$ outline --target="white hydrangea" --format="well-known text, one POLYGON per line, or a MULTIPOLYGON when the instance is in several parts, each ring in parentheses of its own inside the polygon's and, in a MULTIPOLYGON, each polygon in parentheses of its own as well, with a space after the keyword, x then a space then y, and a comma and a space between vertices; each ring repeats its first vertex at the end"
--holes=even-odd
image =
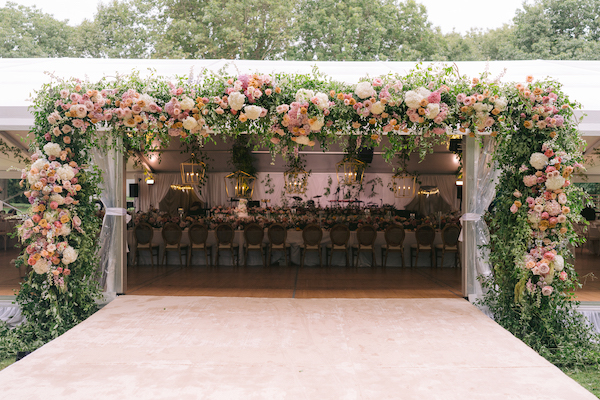
POLYGON ((138 104, 141 99, 145 104, 144 103, 144 107, 142 107, 142 110, 147 112, 150 111, 150 105, 155 103, 155 100, 150 95, 146 94, 143 94, 137 99, 138 104))
POLYGON ((566 181, 564 177, 563 177, 559 174, 554 174, 556 175, 549 176, 546 181, 545 183, 546 189, 551 190, 556 190, 562 188, 566 181))
POLYGON ((359 98, 364 99, 371 97, 376 95, 376 93, 372 86, 370 82, 361 82, 356 85, 355 93, 359 98))
POLYGON ((426 114, 429 119, 433 119, 439 114, 440 110, 439 104, 437 103, 431 103, 427 105, 427 107, 428 113, 426 114))
POLYGON ((315 96, 315 92, 312 90, 305 89, 301 89, 296 92, 295 99, 298 102, 303 103, 308 102, 315 96))
POLYGON ((308 136, 300 136, 296 138, 296 143, 302 145, 308 145, 310 142, 310 140, 308 136))
POLYGON ((554 270, 558 272, 562 271, 564 268, 564 260, 563 256, 559 255, 556 255, 554 258, 553 262, 554 264, 554 270))
POLYGON ((48 142, 50 143, 45 144, 43 148, 44 152, 47 156, 50 156, 59 157, 62 150, 59 144, 52 142, 48 142))
POLYGON ((501 111, 505 110, 505 109, 507 105, 507 99, 504 97, 498 97, 494 102, 496 108, 501 111))
POLYGON ((75 175, 73 168, 68 165, 64 165, 56 169, 56 174, 61 180, 62 181, 70 181, 75 175))
POLYGON ((240 111, 244 105, 246 100, 246 96, 239 92, 234 92, 230 94, 229 99, 229 104, 231 108, 231 109, 240 111))
POLYGON ((314 97, 315 99, 316 97, 316 104, 318 108, 322 110, 328 107, 329 105, 329 98, 327 94, 321 92, 317 92, 314 97))
POLYGON ((420 87, 417 89, 417 93, 424 98, 426 98, 430 96, 432 92, 424 87, 420 87))
POLYGON ((47 259, 43 258, 41 258, 32 266, 34 271, 38 274, 45 274, 49 272, 50 268, 50 263, 47 259))
POLYGON ((410 90, 412 91, 407 91, 405 94, 405 98, 404 100, 408 107, 412 109, 416 109, 420 107, 420 104, 424 97, 415 91, 410 90))
POLYGON ((66 265, 70 264, 76 260, 78 256, 77 252, 73 247, 69 246, 63 251, 62 258, 62 262, 66 265))
POLYGON ((194 117, 190 116, 189 116, 183 120, 183 127, 188 130, 191 130, 197 127, 198 126, 198 122, 197 121, 194 117))
POLYGON ((378 101, 371 105, 371 106, 370 110, 372 114, 377 115, 378 115, 384 112, 386 106, 379 101, 378 101))
POLYGON ((60 229, 57 230, 56 235, 59 236, 69 236, 71 232, 71 229, 69 224, 62 224, 60 229))
POLYGON ((195 106, 195 101, 190 98, 186 96, 180 101, 180 106, 182 110, 190 110, 194 108, 195 106))
POLYGON ((247 106, 243 109, 246 115, 249 119, 255 120, 259 118, 262 111, 262 107, 257 106, 253 105, 249 105, 251 106, 247 106))
POLYGON ((486 114, 493 109, 493 106, 480 102, 478 102, 473 105, 474 110, 478 113, 484 113, 486 114))
POLYGON ((530 164, 535 168, 538 170, 545 168, 548 162, 548 157, 546 156, 542 153, 536 152, 531 155, 530 160, 530 164))
POLYGON ((63 205, 65 201, 63 196, 57 193, 53 193, 55 194, 50 195, 50 200, 51 202, 54 201, 59 205, 63 205))

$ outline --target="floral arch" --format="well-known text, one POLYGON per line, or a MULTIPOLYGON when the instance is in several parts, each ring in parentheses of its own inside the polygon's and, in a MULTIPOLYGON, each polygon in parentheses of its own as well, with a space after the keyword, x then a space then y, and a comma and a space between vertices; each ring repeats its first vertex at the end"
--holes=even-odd
POLYGON ((493 230, 488 247, 492 270, 481 282, 488 290, 486 300, 500 323, 522 338, 534 331, 550 332, 556 326, 546 318, 566 315, 559 310, 570 310, 572 291, 578 284, 569 246, 578 240, 573 228, 583 203, 581 193, 569 184, 570 175, 581 165, 583 145, 573 111, 579 106, 562 93, 560 82, 527 78, 525 82, 502 84, 485 73, 477 78, 462 77, 452 66, 418 66, 405 76, 391 75, 364 79, 354 87, 318 74, 247 74, 232 77, 205 71, 197 79, 180 77, 173 81, 160 77, 143 78, 136 74, 93 82, 58 80, 40 89, 34 102, 35 124, 33 131, 36 149, 30 168, 22 172, 32 210, 18 230, 25 248, 16 265, 29 264, 32 269, 17 298, 28 321, 35 321, 35 335, 42 339, 54 338, 95 311, 94 301, 101 291, 97 278, 99 261, 97 237, 98 231, 92 198, 98 192, 102 173, 90 163, 93 148, 110 149, 115 143, 127 153, 148 152, 176 137, 182 141, 204 143, 215 135, 232 136, 247 134, 252 145, 268 147, 273 155, 292 157, 300 147, 337 142, 379 147, 383 134, 390 139, 383 156, 389 161, 398 153, 417 151, 422 155, 454 133, 493 137, 492 159, 501 172, 496 196, 487 219, 493 230))

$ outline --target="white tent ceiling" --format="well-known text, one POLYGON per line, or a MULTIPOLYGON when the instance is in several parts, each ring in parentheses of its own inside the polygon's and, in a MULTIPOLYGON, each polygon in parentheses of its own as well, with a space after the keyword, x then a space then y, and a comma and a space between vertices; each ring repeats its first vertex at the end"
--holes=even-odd
MULTIPOLYGON (((205 68, 215 71, 223 69, 229 74, 260 72, 310 73, 315 66, 324 74, 340 81, 355 83, 362 77, 369 76, 373 77, 393 73, 404 75, 416 66, 414 62, 327 62, 220 60, 142 60, 120 59, 79 59, 59 58, 47 59, 38 58, 34 59, 0 59, 0 135, 11 144, 18 144, 25 149, 28 142, 25 137, 34 120, 28 109, 33 95, 44 84, 53 81, 49 74, 65 80, 72 77, 96 81, 105 76, 109 77, 138 71, 143 77, 153 74, 167 77, 197 75, 205 68)), ((587 114, 579 127, 588 144, 588 155, 593 147, 600 146, 600 95, 600 61, 555 61, 534 60, 530 61, 454 62, 461 74, 477 78, 487 68, 493 77, 503 74, 501 81, 506 82, 522 82, 528 74, 540 79, 550 77, 562 83, 564 91, 574 100, 582 103, 582 113, 587 114)), ((10 166, 20 167, 10 158, 0 155, 0 177, 18 177, 16 172, 7 172, 10 166)), ((600 166, 588 171, 600 179, 600 166)))

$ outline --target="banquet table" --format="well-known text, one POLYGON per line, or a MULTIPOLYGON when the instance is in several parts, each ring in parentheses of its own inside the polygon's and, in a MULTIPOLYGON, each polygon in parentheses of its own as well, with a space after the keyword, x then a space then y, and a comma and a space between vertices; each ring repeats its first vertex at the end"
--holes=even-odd
MULTIPOLYGON (((289 229, 287 236, 287 241, 291 248, 291 263, 300 265, 301 259, 300 248, 303 242, 301 230, 289 229)), ((406 267, 410 266, 410 246, 416 243, 414 231, 406 231, 404 243, 404 262, 406 267)), ((385 231, 378 231, 375 243, 375 252, 378 267, 382 265, 381 252, 381 246, 385 247, 385 231)), ((159 245, 159 259, 162 263, 164 245, 160 228, 154 228, 152 243, 159 245)), ((127 234, 130 251, 128 259, 132 264, 136 245, 134 232, 131 228, 127 234)), ((235 230, 235 243, 238 243, 240 250, 240 265, 244 264, 243 251, 243 245, 244 241, 243 230, 235 230)), ((390 252, 387 262, 388 267, 401 267, 400 252, 390 252)), ((324 229, 322 243, 322 262, 323 266, 327 264, 325 247, 331 243, 329 232, 324 229)), ((371 253, 363 250, 360 254, 358 267, 366 267, 371 265, 371 253)), ((319 264, 317 251, 308 251, 305 260, 305 265, 314 266, 319 264)), ((203 251, 194 251, 191 265, 205 265, 205 259, 203 251)), ((258 265, 262 263, 260 254, 256 251, 250 251, 248 259, 248 265, 258 265)), ((209 231, 207 246, 213 246, 213 266, 216 256, 216 237, 214 231, 209 231)), ((426 252, 419 255, 418 267, 430 267, 430 254, 426 252)), ((442 264, 438 258, 438 266, 449 267, 454 266, 454 253, 447 253, 442 264)), ((345 260, 343 252, 336 251, 333 255, 332 265, 345 265, 345 260)), ((179 255, 173 251, 167 253, 167 265, 179 265, 179 255)), ((220 257, 220 263, 227 266, 232 264, 230 251, 222 251, 220 257)), ((272 257, 272 264, 284 264, 284 254, 280 251, 274 251, 272 257)), ((149 251, 140 251, 138 264, 151 264, 149 251)), ((183 231, 181 245, 189 245, 188 228, 183 231)), ((356 232, 352 230, 349 241, 349 247, 357 243, 356 232)), ((435 244, 442 244, 441 231, 436 231, 435 244)), ((268 244, 267 230, 266 228, 263 243, 268 244)), ((349 262, 353 262, 351 249, 348 254, 349 262)))

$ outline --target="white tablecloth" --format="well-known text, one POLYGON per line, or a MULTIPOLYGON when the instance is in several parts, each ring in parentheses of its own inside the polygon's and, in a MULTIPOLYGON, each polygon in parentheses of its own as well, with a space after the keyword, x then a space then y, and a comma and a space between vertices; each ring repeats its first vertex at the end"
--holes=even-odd
MULTIPOLYGON (((302 231, 296 230, 288 230, 287 241, 291 246, 291 263, 300 264, 301 258, 300 248, 303 242, 302 237, 302 231)), ((404 258, 405 266, 410 266, 410 246, 416 243, 414 231, 407 231, 404 243, 404 258)), ((377 265, 382 266, 381 251, 381 246, 385 246, 384 231, 379 231, 375 242, 377 265)), ((159 258, 162 263, 164 245, 161 234, 161 229, 155 228, 152 243, 160 245, 159 258)), ((399 252, 391 252, 387 261, 387 266, 397 267, 402 265, 399 252)), ((329 231, 323 231, 322 248, 323 265, 326 265, 326 246, 331 243, 329 231)), ((319 265, 317 251, 308 251, 305 260, 305 265, 319 265)), ((235 232, 235 241, 240 246, 240 265, 243 265, 243 231, 239 230, 235 232)), ((191 265, 205 265, 205 257, 202 251, 194 251, 191 265)), ((359 266, 371 266, 371 252, 362 251, 360 255, 359 266)), ((133 261, 135 246, 135 239, 133 230, 128 230, 128 242, 132 250, 129 255, 129 262, 133 261)), ((248 265, 262 264, 260 254, 256 251, 251 251, 249 254, 248 265)), ((423 267, 431 266, 429 253, 420 253, 419 262, 416 266, 423 267)), ((179 255, 171 250, 167 255, 167 265, 179 265, 179 255)), ((345 265, 344 252, 336 251, 333 256, 333 265, 345 265)), ((210 231, 206 245, 213 245, 213 264, 216 254, 216 237, 214 231, 210 231)), ((454 253, 447 253, 442 266, 438 258, 438 266, 450 267, 454 266, 454 253)), ((224 265, 231 265, 232 260, 229 251, 222 251, 220 257, 220 263, 224 265)), ((284 264, 284 259, 282 251, 274 251, 272 257, 272 264, 284 264)), ((139 255, 139 264, 150 264, 150 258, 149 251, 141 251, 139 255)), ((188 230, 184 229, 181 244, 189 244, 188 230)), ((349 246, 356 244, 356 232, 351 232, 349 246)), ((440 232, 438 230, 434 244, 442 244, 440 232)), ((268 243, 268 239, 266 229, 263 243, 268 243)), ((349 262, 352 262, 350 250, 349 252, 349 262)))

